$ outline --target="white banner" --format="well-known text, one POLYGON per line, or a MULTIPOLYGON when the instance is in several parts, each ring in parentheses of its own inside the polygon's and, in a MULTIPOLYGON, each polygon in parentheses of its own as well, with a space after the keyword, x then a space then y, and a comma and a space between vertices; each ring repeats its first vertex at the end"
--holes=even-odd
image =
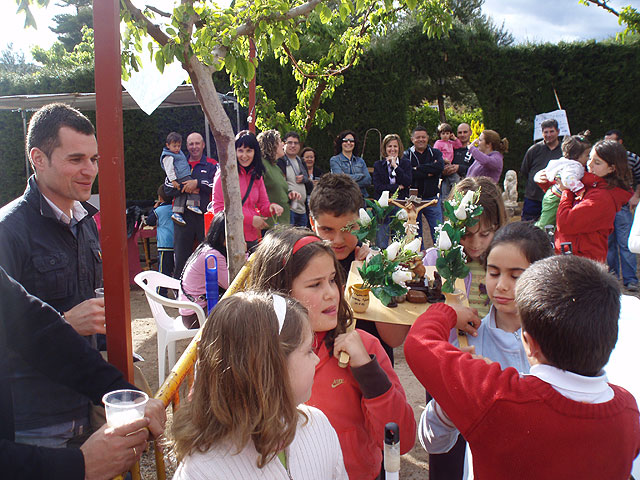
POLYGON ((558 122, 559 132, 559 136, 571 135, 567 118, 566 111, 564 110, 555 110, 555 111, 539 114, 535 116, 534 125, 533 140, 536 141, 543 138, 542 133, 541 124, 544 120, 553 119, 558 122))

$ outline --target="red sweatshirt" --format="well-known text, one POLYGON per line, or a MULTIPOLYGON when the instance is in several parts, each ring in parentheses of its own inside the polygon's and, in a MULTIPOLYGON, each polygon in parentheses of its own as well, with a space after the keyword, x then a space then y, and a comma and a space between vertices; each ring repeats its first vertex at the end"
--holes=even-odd
POLYGON ((400 448, 402 455, 412 449, 416 438, 416 424, 412 408, 407 401, 405 393, 385 351, 376 337, 356 328, 368 353, 375 355, 375 359, 368 364, 357 368, 340 368, 336 358, 329 355, 329 351, 323 341, 324 334, 317 334, 317 340, 321 345, 317 354, 320 360, 316 367, 311 397, 307 404, 318 408, 326 415, 337 434, 342 448, 344 463, 350 480, 373 480, 381 471, 384 427, 388 422, 398 423, 400 435, 400 448))
POLYGON ((435 304, 416 320, 405 342, 405 357, 414 374, 441 406, 468 442, 473 454, 474 475, 477 480, 539 480, 543 479, 628 480, 633 459, 640 453, 640 422, 637 404, 632 395, 622 388, 611 385, 615 397, 606 403, 590 404, 573 401, 561 395, 548 384, 534 376, 521 376, 514 367, 503 370, 497 362, 489 365, 462 352, 448 342, 449 334, 456 322, 455 310, 443 304, 435 304))
POLYGON ((583 198, 577 201, 574 193, 568 189, 563 192, 557 211, 555 241, 556 251, 560 253, 560 243, 571 242, 573 254, 606 263, 608 247, 608 238, 613 230, 615 215, 632 196, 631 192, 617 187, 609 188, 606 180, 586 171, 582 179, 586 189, 583 198))

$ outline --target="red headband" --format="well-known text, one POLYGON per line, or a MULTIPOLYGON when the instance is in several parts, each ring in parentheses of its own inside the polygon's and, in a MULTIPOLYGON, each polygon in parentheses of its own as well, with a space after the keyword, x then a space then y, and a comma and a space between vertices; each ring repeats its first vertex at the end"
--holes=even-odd
POLYGON ((305 246, 311 243, 317 242, 321 241, 321 239, 315 236, 309 235, 299 239, 293 246, 292 255, 295 255, 297 251, 298 251, 305 246))

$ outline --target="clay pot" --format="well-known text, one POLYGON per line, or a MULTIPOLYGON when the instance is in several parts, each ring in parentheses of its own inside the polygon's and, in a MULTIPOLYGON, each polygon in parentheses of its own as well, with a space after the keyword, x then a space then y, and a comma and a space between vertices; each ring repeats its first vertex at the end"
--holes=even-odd
POLYGON ((370 289, 362 288, 362 284, 350 285, 349 289, 350 297, 349 302, 354 312, 361 313, 366 311, 369 305, 369 299, 370 289))

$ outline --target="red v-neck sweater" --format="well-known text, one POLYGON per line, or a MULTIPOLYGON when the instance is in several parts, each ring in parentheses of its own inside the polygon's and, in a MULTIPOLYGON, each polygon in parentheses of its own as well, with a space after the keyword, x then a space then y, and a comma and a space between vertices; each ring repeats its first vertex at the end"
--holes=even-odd
POLYGON ((633 396, 622 388, 613 385, 614 399, 600 404, 590 404, 573 401, 563 396, 546 383, 534 376, 521 376, 513 367, 502 371, 498 362, 488 365, 482 360, 476 360, 448 343, 449 332, 455 325, 455 311, 444 304, 435 304, 416 320, 405 342, 405 357, 415 375, 441 406, 469 443, 473 456, 474 475, 477 480, 535 479, 628 480, 633 459, 640 453, 640 428, 638 408, 633 396))

